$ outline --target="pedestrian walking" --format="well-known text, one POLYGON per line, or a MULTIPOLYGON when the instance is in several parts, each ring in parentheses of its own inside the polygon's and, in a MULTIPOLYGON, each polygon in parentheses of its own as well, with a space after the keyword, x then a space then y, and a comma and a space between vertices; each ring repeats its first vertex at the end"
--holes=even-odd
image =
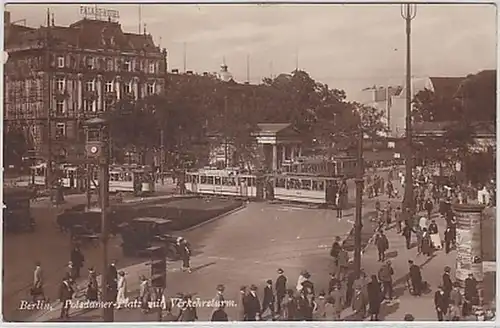
POLYGON ((383 299, 383 297, 379 282, 376 275, 371 275, 371 281, 367 287, 368 293, 369 313, 372 321, 378 321, 378 317, 380 312, 381 302, 383 299))
POLYGON ((144 275, 140 277, 141 282, 139 292, 139 300, 141 305, 141 309, 143 313, 148 313, 150 310, 149 302, 151 301, 151 290, 149 282, 144 275))
POLYGON ((33 285, 31 289, 31 294, 33 301, 34 302, 35 302, 39 299, 45 300, 45 298, 43 286, 44 281, 43 276, 43 271, 41 267, 41 262, 37 261, 35 264, 35 266, 33 278, 33 285))
POLYGON ((306 297, 308 295, 315 295, 314 285, 310 280, 311 276, 309 272, 305 272, 303 276, 306 279, 302 281, 302 287, 301 292, 305 293, 306 297))
POLYGON ((281 308, 281 313, 280 315, 282 320, 287 321, 294 321, 297 315, 297 303, 292 289, 287 289, 286 294, 282 301, 281 308))
POLYGON ((128 302, 127 293, 127 280, 125 276, 125 272, 120 270, 117 285, 117 295, 116 299, 117 309, 121 309, 122 307, 126 306, 128 302))
POLYGON ((281 305, 286 294, 287 286, 287 279, 284 273, 283 269, 280 268, 276 271, 278 272, 278 276, 275 283, 276 296, 277 306, 277 311, 279 315, 281 312, 281 305))
POLYGON ((92 267, 88 269, 88 280, 86 292, 86 299, 91 302, 95 302, 98 301, 98 284, 96 275, 95 271, 93 267, 92 267))
POLYGON ((401 207, 398 206, 395 212, 395 217, 397 233, 401 233, 402 231, 402 224, 404 221, 404 217, 405 215, 406 214, 401 211, 401 207))
POLYGON ((461 315, 461 307, 463 303, 463 298, 461 293, 459 289, 459 283, 455 282, 449 296, 450 306, 448 317, 448 320, 453 321, 459 321, 455 319, 457 318, 460 319, 461 315))
POLYGON ((240 298, 238 316, 238 320, 241 321, 247 321, 248 305, 248 297, 247 290, 246 286, 242 286, 240 289, 240 298))
POLYGON ((447 227, 444 233, 445 251, 446 255, 447 254, 451 251, 451 247, 453 242, 453 232, 451 228, 449 227, 447 227))
POLYGON ((379 231, 376 237, 375 243, 377 247, 378 253, 378 261, 381 262, 385 261, 385 252, 388 250, 389 246, 389 242, 383 231, 379 231))
POLYGON ((337 269, 338 265, 338 258, 341 248, 340 241, 341 239, 338 235, 335 239, 334 243, 332 245, 330 252, 330 256, 333 257, 335 266, 337 269))
POLYGON ((179 237, 177 240, 177 247, 179 251, 179 254, 182 260, 182 271, 186 271, 189 273, 193 272, 192 271, 190 265, 190 261, 191 251, 190 247, 188 243, 183 237, 179 237))
POLYGON ((275 302, 275 298, 272 285, 273 285, 273 283, 271 279, 270 279, 266 281, 266 285, 264 288, 264 294, 262 304, 262 315, 263 317, 268 309, 270 310, 271 317, 274 321, 275 317, 275 308, 274 304, 275 302))
POLYGON ((446 316, 448 310, 449 302, 448 298, 446 296, 442 286, 439 286, 437 291, 435 293, 434 298, 434 302, 437 315, 438 321, 443 321, 445 316, 446 316))
POLYGON ((322 290, 319 294, 317 299, 315 299, 315 306, 313 314, 313 318, 318 321, 325 321, 326 319, 326 293, 322 290))
POLYGON ((411 236, 412 232, 415 232, 413 228, 407 223, 404 227, 402 233, 403 237, 404 236, 406 243, 406 248, 409 249, 411 248, 411 236))
POLYGON ((391 261, 388 261, 384 264, 383 264, 379 270, 378 274, 378 278, 381 282, 383 287, 383 293, 384 299, 392 300, 393 296, 392 276, 394 275, 394 271, 391 264, 391 261))
POLYGON ((118 272, 116 266, 116 262, 113 260, 110 264, 107 271, 108 278, 107 281, 108 286, 107 287, 111 295, 109 296, 113 299, 116 299, 118 290, 118 272))
POLYGON ((335 311, 334 302, 333 298, 331 296, 327 296, 326 298, 325 309, 325 316, 324 321, 337 321, 340 319, 340 315, 339 314, 337 318, 337 312, 335 311))
POLYGON ((340 192, 338 192, 337 191, 335 200, 336 206, 337 218, 342 218, 343 216, 343 211, 342 196, 340 192))
POLYGON ((68 280, 70 279, 74 281, 75 280, 75 276, 76 274, 74 266, 72 261, 69 261, 67 267, 66 266, 65 276, 68 280))
POLYGON ((212 313, 212 317, 214 312, 219 309, 224 309, 225 307, 225 302, 224 293, 225 289, 224 285, 220 284, 219 283, 216 287, 216 295, 214 298, 215 309, 214 310, 212 313))
POLYGON ((74 293, 74 291, 70 278, 66 277, 64 277, 61 285, 59 291, 59 300, 60 300, 62 304, 60 316, 60 319, 68 319, 69 317, 69 312, 71 305, 71 301, 73 297, 74 293))
POLYGON ((442 276, 442 282, 443 290, 445 293, 446 297, 449 297, 449 295, 453 287, 453 283, 450 276, 451 269, 448 265, 444 268, 444 272, 442 276))
POLYGON ((75 245, 71 253, 70 258, 70 259, 72 263, 74 272, 73 273, 73 280, 75 280, 80 277, 80 272, 82 267, 85 260, 84 256, 81 251, 78 245, 75 245))
POLYGON ((466 316, 470 314, 472 310, 473 306, 477 306, 479 303, 479 295, 477 287, 477 281, 474 277, 472 273, 469 273, 468 278, 465 279, 465 281, 464 296, 465 300, 463 308, 463 316, 466 316))
POLYGON ((251 285, 250 290, 250 292, 248 296, 248 321, 257 321, 261 320, 261 311, 259 299, 257 293, 257 286, 253 285, 251 285))
POLYGON ((344 308, 345 304, 345 299, 344 294, 341 290, 340 282, 336 285, 335 285, 333 290, 330 294, 331 299, 333 303, 333 321, 339 321, 341 313, 344 308))
POLYGON ((346 274, 348 270, 349 262, 349 255, 347 251, 346 251, 344 247, 341 247, 338 257, 338 267, 337 276, 339 280, 342 280, 343 278, 346 274))
MULTIPOLYGON (((189 294, 187 294, 182 296, 183 301, 180 305, 180 311, 178 316, 177 321, 184 322, 193 322, 197 320, 198 319, 196 307, 191 304, 192 302, 192 296, 189 294)), ((215 320, 210 320, 213 321, 215 320)))
POLYGON ((353 312, 354 310, 354 316, 353 321, 363 321, 366 316, 366 307, 367 301, 362 291, 360 290, 355 290, 353 298, 352 307, 353 312))
POLYGON ((430 256, 428 257, 432 256, 433 249, 432 246, 432 242, 429 234, 426 228, 423 228, 422 231, 421 252, 425 255, 430 256))
POLYGON ((300 294, 300 296, 297 303, 298 305, 298 320, 303 321, 312 321, 313 317, 313 310, 314 308, 313 301, 309 296, 309 295, 306 291, 306 289, 303 289, 300 294))
POLYGON ((301 292, 303 288, 303 287, 302 283, 306 280, 305 275, 309 273, 305 270, 302 270, 300 274, 299 275, 297 282, 296 287, 297 292, 301 292))
POLYGON ((431 220, 431 216, 433 208, 433 203, 431 199, 429 198, 428 197, 425 203, 425 209, 427 212, 427 216, 429 220, 431 220))
POLYGON ((423 289, 423 283, 422 279, 421 270, 419 266, 415 265, 413 261, 409 259, 408 263, 409 263, 409 283, 410 294, 414 295, 415 296, 421 296, 423 289))

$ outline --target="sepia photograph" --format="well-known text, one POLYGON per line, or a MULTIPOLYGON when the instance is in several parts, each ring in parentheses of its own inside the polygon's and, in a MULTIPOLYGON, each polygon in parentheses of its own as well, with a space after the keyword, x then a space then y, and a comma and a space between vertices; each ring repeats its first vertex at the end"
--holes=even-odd
POLYGON ((215 4, 117 3, 16 3, 4 4, 3 99, 3 197, 2 315, 5 322, 82 322, 367 321, 496 321, 496 212, 497 10, 495 4, 357 3, 221 3, 215 4))

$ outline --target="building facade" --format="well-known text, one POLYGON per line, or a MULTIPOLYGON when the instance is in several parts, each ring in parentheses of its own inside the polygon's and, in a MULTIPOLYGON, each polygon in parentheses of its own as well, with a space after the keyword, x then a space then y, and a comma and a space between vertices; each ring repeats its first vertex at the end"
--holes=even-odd
POLYGON ((134 101, 147 96, 161 93, 165 90, 167 66, 167 52, 156 46, 150 34, 125 33, 118 22, 84 19, 67 26, 56 26, 53 19, 46 27, 32 28, 10 23, 10 16, 6 11, 5 18, 5 50, 9 56, 4 66, 4 128, 8 129, 14 126, 22 129, 37 158, 46 160, 50 156, 59 160, 71 162, 83 157, 84 128, 82 122, 112 109, 117 102, 124 100, 134 101))

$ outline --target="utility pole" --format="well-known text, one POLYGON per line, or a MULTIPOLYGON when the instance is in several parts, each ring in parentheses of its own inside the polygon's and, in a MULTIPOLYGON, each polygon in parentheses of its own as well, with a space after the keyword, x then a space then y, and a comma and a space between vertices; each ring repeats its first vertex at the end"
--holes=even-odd
MULTIPOLYGON (((107 274, 108 266, 108 241, 109 237, 108 230, 109 230, 107 213, 108 215, 109 199, 109 149, 103 149, 103 151, 100 160, 100 183, 99 181, 101 198, 101 227, 102 249, 102 266, 103 270, 102 275, 102 298, 109 302, 115 301, 112 296, 112 290, 108 287, 110 284, 107 274)), ((103 307, 103 322, 114 322, 114 307, 103 307)), ((103 127, 104 137, 108 136, 107 130, 105 133, 103 127)))
MULTIPOLYGON (((163 125, 162 125, 160 133, 160 155, 161 159, 160 164, 160 172, 161 182, 163 186, 164 184, 164 173, 165 155, 164 134, 164 129, 163 125)), ((163 66, 164 80, 163 93, 165 97, 167 94, 168 68, 167 53, 167 52, 166 48, 165 50, 164 48, 162 52, 163 56, 163 66)), ((163 121, 162 124, 164 123, 163 121)))
POLYGON ((47 85, 48 83, 46 104, 47 112, 47 155, 46 178, 46 186, 49 190, 50 197, 51 203, 53 198, 52 187, 52 122, 51 118, 52 110, 52 82, 51 53, 51 42, 52 44, 51 34, 50 9, 47 9, 47 26, 45 50, 45 66, 47 77, 47 85))
POLYGON ((355 274, 358 279, 360 277, 361 267, 361 251, 362 247, 361 243, 362 221, 362 200, 364 177, 364 165, 363 150, 364 144, 363 140, 364 134, 363 132, 361 116, 360 115, 359 124, 358 148, 357 155, 357 165, 358 169, 357 176, 355 180, 356 186, 356 195, 355 226, 354 224, 355 231, 354 264, 355 274))
POLYGON ((404 206, 409 209, 412 214, 414 213, 413 179, 413 164, 412 141, 412 99, 411 76, 411 22, 416 16, 416 4, 401 4, 401 15, 406 23, 406 100, 406 133, 407 149, 405 161, 405 185, 404 206))
POLYGON ((226 128, 227 126, 227 122, 228 102, 228 97, 229 96, 225 95, 224 100, 224 120, 225 124, 223 125, 225 126, 224 133, 224 150, 225 168, 229 167, 228 166, 228 139, 227 135, 228 131, 226 128))

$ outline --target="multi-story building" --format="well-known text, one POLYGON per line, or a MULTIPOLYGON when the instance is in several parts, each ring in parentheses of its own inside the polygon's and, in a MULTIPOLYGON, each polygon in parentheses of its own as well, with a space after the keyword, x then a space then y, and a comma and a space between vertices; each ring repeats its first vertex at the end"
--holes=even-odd
POLYGON ((167 51, 156 46, 150 34, 125 33, 118 22, 84 19, 67 26, 56 26, 53 19, 45 27, 33 28, 10 23, 10 15, 6 11, 5 20, 5 50, 8 54, 8 59, 4 66, 4 129, 14 125, 22 127, 38 158, 47 159, 50 148, 52 157, 64 161, 72 161, 83 156, 84 129, 82 123, 89 118, 112 109, 117 102, 124 99, 136 100, 149 95, 158 94, 164 92, 167 70, 167 51))

